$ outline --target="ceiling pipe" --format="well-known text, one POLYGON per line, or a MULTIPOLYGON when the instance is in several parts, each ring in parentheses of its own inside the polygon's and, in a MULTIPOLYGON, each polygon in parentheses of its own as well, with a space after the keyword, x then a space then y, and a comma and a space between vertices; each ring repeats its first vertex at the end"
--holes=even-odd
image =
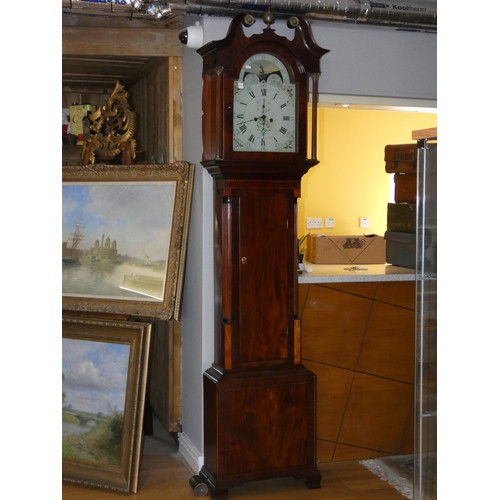
POLYGON ((62 0, 62 9, 65 14, 106 16, 115 17, 127 17, 131 19, 165 20, 179 15, 171 11, 165 2, 153 2, 145 0, 62 0))
POLYGON ((94 13, 104 15, 125 15, 159 20, 186 14, 221 16, 233 16, 242 11, 258 15, 270 10, 279 18, 294 15, 299 15, 312 20, 330 21, 342 23, 354 23, 360 25, 379 26, 418 31, 437 32, 437 12, 436 1, 422 0, 402 0, 391 2, 355 0, 175 0, 168 3, 150 0, 63 0, 63 11, 75 13, 94 13))

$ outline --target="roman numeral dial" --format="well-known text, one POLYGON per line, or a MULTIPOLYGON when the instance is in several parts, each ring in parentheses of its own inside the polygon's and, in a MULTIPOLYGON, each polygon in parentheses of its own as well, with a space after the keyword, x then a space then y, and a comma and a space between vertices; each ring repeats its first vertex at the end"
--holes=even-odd
POLYGON ((233 151, 270 151, 295 152, 296 148, 295 135, 295 85, 291 84, 269 85, 263 81, 259 83, 247 85, 235 81, 233 111, 233 151))
POLYGON ((296 85, 290 82, 290 77, 284 63, 274 55, 267 53, 260 53, 252 56, 243 64, 238 79, 234 81, 233 100, 233 151, 266 152, 296 152, 296 85))

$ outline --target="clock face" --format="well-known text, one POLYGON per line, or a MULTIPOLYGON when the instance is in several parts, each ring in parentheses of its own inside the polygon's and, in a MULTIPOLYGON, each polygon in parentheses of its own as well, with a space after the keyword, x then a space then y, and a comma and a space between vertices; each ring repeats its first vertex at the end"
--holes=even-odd
POLYGON ((284 65, 277 57, 267 53, 261 53, 251 57, 242 65, 238 80, 234 81, 233 120, 233 151, 272 152, 296 152, 296 117, 295 108, 296 98, 295 85, 290 82, 289 74, 284 65))

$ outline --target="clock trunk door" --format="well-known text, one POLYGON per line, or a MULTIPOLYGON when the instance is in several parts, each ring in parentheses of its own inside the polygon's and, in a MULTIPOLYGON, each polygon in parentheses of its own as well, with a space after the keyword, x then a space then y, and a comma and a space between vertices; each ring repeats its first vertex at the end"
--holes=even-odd
POLYGON ((295 241, 294 220, 294 199, 289 190, 254 188, 233 191, 233 229, 235 237, 235 281, 237 285, 233 290, 233 303, 237 309, 237 324, 233 326, 233 367, 284 364, 293 360, 293 307, 294 295, 293 274, 295 241))

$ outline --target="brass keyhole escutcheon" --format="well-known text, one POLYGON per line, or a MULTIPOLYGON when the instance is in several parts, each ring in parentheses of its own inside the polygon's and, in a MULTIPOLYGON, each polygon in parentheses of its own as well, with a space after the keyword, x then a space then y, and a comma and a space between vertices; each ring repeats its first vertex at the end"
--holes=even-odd
POLYGON ((246 257, 242 257, 241 260, 242 264, 246 264, 247 260, 247 259, 246 257))

